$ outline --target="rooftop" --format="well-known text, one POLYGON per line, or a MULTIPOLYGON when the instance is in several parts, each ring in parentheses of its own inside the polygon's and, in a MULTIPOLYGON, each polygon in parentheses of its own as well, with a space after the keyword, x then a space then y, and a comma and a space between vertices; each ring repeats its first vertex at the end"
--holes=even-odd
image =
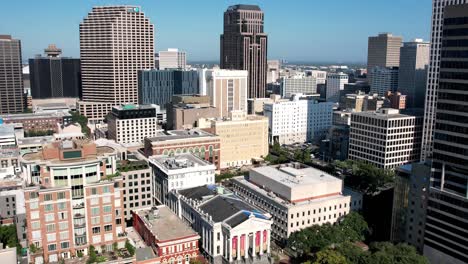
POLYGON ((151 138, 147 138, 152 142, 159 142, 172 140, 187 139, 197 138, 210 137, 216 137, 216 136, 210 133, 197 129, 192 129, 190 130, 178 130, 162 131, 158 131, 156 136, 151 138))
POLYGON ((120 111, 125 110, 139 110, 152 109, 156 109, 157 107, 157 105, 149 104, 144 105, 134 104, 123 104, 121 105, 112 107, 120 111))
POLYGON ((261 11, 260 7, 256 5, 238 4, 236 5, 230 6, 228 7, 228 11, 241 10, 259 11, 261 11))
POLYGON ((48 118, 53 118, 62 117, 67 115, 68 114, 60 111, 58 112, 53 112, 35 113, 31 113, 13 114, 9 114, 1 115, 0 118, 1 118, 5 121, 12 120, 33 119, 48 118))
POLYGON ((216 190, 217 186, 215 185, 206 185, 202 186, 179 190, 178 193, 182 195, 189 199, 200 201, 207 199, 205 198, 210 198, 216 195, 217 194, 216 190))
POLYGON ((15 127, 14 125, 4 124, 0 124, 0 137, 9 136, 15 136, 15 127))
POLYGON ((149 160, 150 163, 154 164, 160 168, 164 169, 168 171, 175 170, 205 166, 215 166, 189 153, 183 153, 181 154, 177 154, 174 156, 158 156, 150 157, 149 160))
POLYGON ((143 210, 137 212, 138 216, 145 222, 145 224, 159 242, 163 242, 169 240, 179 239, 194 236, 198 236, 198 234, 188 226, 182 222, 182 220, 176 215, 166 206, 160 206, 156 208, 151 210, 143 210))
POLYGON ((368 111, 352 113, 352 115, 357 115, 362 116, 371 117, 388 120, 389 119, 404 118, 408 118, 420 115, 418 111, 413 111, 415 112, 409 111, 399 111, 398 109, 388 108, 382 108, 377 111, 368 111))

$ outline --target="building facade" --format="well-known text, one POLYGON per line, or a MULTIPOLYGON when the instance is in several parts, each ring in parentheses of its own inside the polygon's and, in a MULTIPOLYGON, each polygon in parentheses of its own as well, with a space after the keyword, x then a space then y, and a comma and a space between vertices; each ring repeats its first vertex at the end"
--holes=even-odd
POLYGON ((197 123, 200 118, 216 118, 220 116, 216 108, 211 106, 211 100, 209 96, 193 95, 177 95, 173 96, 172 103, 167 104, 166 108, 167 118, 166 129, 172 130, 187 129, 191 129, 197 127, 197 123))
POLYGON ((290 98, 294 94, 299 94, 297 93, 306 94, 317 94, 317 80, 313 77, 290 77, 288 78, 285 77, 281 78, 280 87, 281 96, 284 98, 290 98))
POLYGON ((71 114, 60 112, 50 113, 43 113, 39 114, 33 113, 18 114, 4 115, 0 116, 5 124, 21 124, 24 131, 26 135, 30 134, 31 137, 36 132, 46 132, 50 134, 59 132, 60 126, 64 126, 70 124, 72 118, 71 114))
POLYGON ((257 5, 241 5, 230 6, 224 13, 224 30, 221 36, 221 41, 220 64, 222 69, 244 70, 248 70, 248 98, 264 98, 266 89, 267 75, 268 66, 267 63, 267 35, 264 31, 264 13, 257 5))
POLYGON ((375 112, 370 112, 352 113, 351 121, 348 158, 352 160, 358 160, 367 162, 384 169, 394 169, 399 166, 407 163, 411 163, 419 160, 421 146, 422 122, 422 117, 419 112, 413 115, 401 114, 398 109, 383 108, 375 112))
POLYGON ((276 82, 278 81, 280 77, 280 73, 281 63, 279 60, 268 60, 267 63, 268 68, 267 79, 267 83, 271 83, 276 82))
POLYGON ((424 102, 427 82, 426 84, 429 62, 430 46, 430 42, 425 42, 421 39, 416 39, 411 42, 405 42, 401 48, 400 55, 400 60, 398 86, 398 91, 407 96, 407 104, 408 108, 424 108, 424 102))
POLYGON ((19 39, 14 39, 9 35, 0 35, 0 72, 2 72, 0 79, 0 114, 19 113, 23 112, 25 107, 23 84, 21 43, 19 39))
POLYGON ((332 124, 333 107, 334 103, 330 102, 319 102, 313 99, 304 98, 301 94, 294 95, 290 100, 281 100, 271 103, 264 104, 264 114, 269 120, 269 143, 277 142, 281 144, 288 144, 309 142, 321 139, 332 124))
POLYGON ((390 33, 382 33, 377 36, 373 36, 369 37, 368 42, 367 72, 367 78, 369 83, 372 83, 373 69, 376 67, 398 67, 400 59, 400 49, 402 41, 402 37, 394 36, 390 33))
POLYGON ((108 138, 123 144, 141 142, 147 137, 154 137, 160 129, 158 125, 157 108, 152 105, 139 105, 127 104, 125 105, 117 106, 113 107, 111 112, 107 119, 108 123, 108 138))
POLYGON ((200 245, 202 253, 209 263, 217 264, 226 263, 237 263, 243 261, 251 263, 270 263, 271 220, 269 215, 257 207, 248 204, 239 197, 220 187, 208 185, 184 190, 172 191, 169 196, 169 207, 182 219, 184 223, 188 224, 201 236, 200 245))
POLYGON ((197 129, 193 129, 191 130, 181 130, 161 131, 154 137, 145 139, 144 144, 144 148, 145 156, 162 155, 166 155, 173 156, 174 154, 187 153, 191 153, 215 165, 218 170, 220 165, 220 141, 219 137, 210 133, 197 129))
POLYGON ((251 204, 259 207, 272 215, 272 238, 283 244, 292 233, 313 225, 321 225, 325 223, 329 223, 334 224, 342 217, 349 213, 351 209, 359 209, 362 205, 362 202, 356 202, 356 208, 352 205, 351 195, 343 195, 343 184, 341 180, 317 169, 294 163, 277 166, 267 166, 255 168, 250 170, 248 179, 241 177, 236 177, 231 180, 233 190, 251 204))
POLYGON ((168 204, 168 193, 172 190, 191 188, 215 183, 215 166, 189 153, 183 153, 172 156, 158 156, 149 158, 149 163, 153 172, 153 195, 156 201, 162 204, 168 204))
POLYGON ((220 165, 221 169, 236 167, 241 167, 245 165, 252 165, 252 160, 261 159, 267 156, 269 151, 268 138, 268 118, 263 116, 247 115, 241 111, 232 111, 229 119, 215 119, 200 121, 199 123, 201 128, 205 128, 220 137, 220 152, 221 156, 220 165))
POLYGON ((111 111, 111 107, 122 104, 138 102, 138 70, 154 68, 154 27, 138 6, 95 6, 80 25, 80 52, 82 76, 82 88, 83 100, 79 104, 79 111, 92 122, 100 122, 111 111))
POLYGON ((81 72, 80 59, 69 58, 60 56, 61 50, 54 45, 50 45, 46 50, 45 48, 46 57, 38 56, 32 59, 29 59, 29 66, 31 90, 32 98, 36 99, 57 98, 65 97, 80 98, 82 97, 81 78, 81 72))
POLYGON ((26 212, 27 236, 28 242, 42 250, 30 255, 34 263, 52 262, 77 256, 78 252, 88 255, 88 246, 94 245, 97 251, 105 250, 112 251, 114 243, 123 248, 126 239, 124 235, 123 194, 124 189, 121 178, 111 178, 116 172, 116 150, 107 146, 99 146, 88 140, 76 140, 74 141, 57 141, 43 147, 42 151, 24 154, 21 158, 22 170, 29 185, 24 191, 26 212))
POLYGON ((138 72, 138 85, 139 95, 138 102, 141 104, 155 104, 161 106, 161 108, 165 108, 166 104, 170 103, 173 95, 200 94, 199 81, 199 75, 197 71, 189 70, 190 71, 182 70, 152 70, 143 70, 138 72))
MULTIPOLYGON (((429 77, 431 83, 428 87, 426 102, 426 111, 435 111, 426 115, 427 119, 434 115, 432 146, 432 164, 425 233, 424 244, 424 253, 433 263, 442 262, 459 264, 468 262, 468 225, 467 220, 468 194, 468 185, 466 180, 468 175, 467 157, 468 142, 466 136, 468 132, 466 124, 468 116, 468 111, 466 106, 468 86, 466 70, 468 64, 466 39, 468 27, 468 3, 464 1, 434 1, 434 13, 441 16, 444 20, 433 20, 434 24, 442 25, 442 31, 432 32, 439 35, 433 36, 434 44, 441 45, 441 49, 430 50, 433 54, 430 73, 438 72, 439 80, 429 77), (429 109, 436 100, 436 109, 429 109), (429 99, 429 95, 436 93, 437 97, 429 99), (431 67, 438 67, 437 71, 431 67), (433 80, 439 84, 432 84, 433 80)), ((425 120, 425 129, 429 129, 432 121, 425 120)))
POLYGON ((372 71, 372 79, 370 92, 379 96, 385 96, 386 92, 390 91, 395 92, 398 88, 398 77, 399 69, 396 67, 392 68, 388 68, 374 67, 372 71))
POLYGON ((185 69, 186 67, 186 52, 182 51, 180 51, 177 49, 171 49, 171 48, 166 51, 159 51, 156 55, 156 68, 160 70, 171 69, 185 69))
POLYGON ((348 75, 343 73, 329 73, 328 75, 327 73, 326 91, 326 95, 325 99, 331 102, 335 102, 335 103, 340 101, 340 91, 344 90, 344 85, 348 83, 348 75))
POLYGON ((149 263, 172 263, 189 264, 191 260, 197 258, 199 255, 198 241, 200 237, 195 231, 188 226, 176 215, 167 207, 163 205, 152 209, 136 211, 133 215, 133 228, 137 231, 144 241, 144 243, 154 251, 154 256, 149 263))
POLYGON ((208 70, 206 74, 207 86, 207 94, 211 99, 211 105, 217 109, 220 117, 228 117, 230 111, 237 110, 241 110, 247 112, 248 84, 248 71, 242 70, 218 70, 208 70))

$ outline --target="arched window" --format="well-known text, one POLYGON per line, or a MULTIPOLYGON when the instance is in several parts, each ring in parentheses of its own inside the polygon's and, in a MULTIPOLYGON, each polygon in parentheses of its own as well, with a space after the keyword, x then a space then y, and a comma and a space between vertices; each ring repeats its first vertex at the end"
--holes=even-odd
POLYGON ((167 156, 168 155, 168 151, 166 148, 163 152, 163 155, 167 156))
POLYGON ((177 148, 176 150, 176 154, 180 154, 181 153, 181 149, 177 148))
POLYGON ((212 157, 213 157, 213 147, 211 144, 209 147, 209 156, 212 157))
POLYGON ((190 255, 186 255, 185 258, 186 264, 188 264, 190 261, 190 255))

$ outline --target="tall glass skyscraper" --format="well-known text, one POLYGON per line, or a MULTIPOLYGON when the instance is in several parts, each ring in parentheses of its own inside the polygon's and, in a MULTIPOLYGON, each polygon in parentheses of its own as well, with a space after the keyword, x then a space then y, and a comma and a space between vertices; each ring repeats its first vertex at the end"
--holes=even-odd
POLYGON ((16 113, 23 112, 24 108, 24 95, 22 73, 22 67, 21 44, 20 40, 16 39, 12 39, 10 35, 0 35, 0 114, 16 113))

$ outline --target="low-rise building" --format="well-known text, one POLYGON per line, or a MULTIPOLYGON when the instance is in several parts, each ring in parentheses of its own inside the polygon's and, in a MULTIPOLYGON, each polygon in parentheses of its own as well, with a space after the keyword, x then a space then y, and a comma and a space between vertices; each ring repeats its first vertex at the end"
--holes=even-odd
MULTIPOLYGON (((352 203, 351 195, 343 195, 343 184, 341 180, 317 169, 297 163, 290 163, 281 165, 260 167, 250 170, 249 176, 245 178, 242 176, 231 179, 232 186, 232 190, 241 197, 245 198, 251 205, 258 206, 263 210, 271 214, 273 222, 272 227, 272 238, 282 243, 286 242, 287 238, 294 232, 313 225, 320 225, 326 223, 334 223, 350 212, 352 203)), ((361 208, 357 205, 356 209, 361 208)))
POLYGON ((58 112, 34 113, 16 114, 12 114, 4 115, 0 116, 0 120, 1 118, 5 124, 18 123, 22 124, 25 134, 28 135, 40 132, 53 133, 58 133, 60 126, 70 124, 72 120, 71 114, 60 111, 58 112))
POLYGON ((201 237, 200 246, 202 253, 209 262, 217 264, 226 263, 237 263, 241 262, 252 263, 271 263, 270 253, 271 225, 270 215, 264 212, 259 208, 248 204, 239 197, 218 186, 201 186, 199 187, 181 190, 173 190, 169 195, 169 206, 183 221, 191 226, 201 237))
POLYGON ((170 263, 189 264, 191 260, 199 257, 199 250, 198 245, 200 236, 167 207, 163 205, 147 210, 140 210, 133 213, 133 227, 139 234, 147 246, 153 250, 154 256, 149 263, 170 263))
POLYGON ((142 142, 147 137, 154 137, 159 129, 158 127, 157 108, 155 105, 139 105, 127 104, 113 107, 111 112, 108 116, 108 138, 124 144, 129 143, 142 142))
POLYGON ((264 105, 267 103, 272 103, 280 99, 282 97, 279 95, 275 94, 271 94, 269 98, 249 98, 247 101, 247 113, 250 115, 264 115, 264 105))
POLYGON ((406 95, 404 95, 399 92, 394 92, 388 91, 385 93, 385 97, 388 101, 388 107, 401 110, 406 108, 406 95))
POLYGON ((117 151, 113 148, 106 146, 98 146, 90 140, 76 140, 72 141, 56 141, 44 146, 40 152, 27 153, 21 156, 21 167, 29 186, 24 188, 27 234, 28 243, 36 246, 39 250, 30 256, 33 263, 56 262, 60 259, 67 259, 77 256, 78 252, 87 255, 89 246, 94 245, 97 250, 113 251, 115 243, 119 248, 125 245, 123 205, 124 189, 122 179, 116 176, 116 165, 117 151))
POLYGON ((221 156, 220 165, 221 169, 240 166, 248 165, 252 164, 252 160, 261 159, 267 156, 269 151, 268 138, 268 118, 263 116, 249 115, 242 111, 232 111, 229 115, 230 119, 200 119, 199 124, 200 128, 208 130, 220 137, 220 152, 221 156))
POLYGON ((189 153, 183 153, 172 156, 158 156, 149 158, 149 163, 153 172, 153 195, 157 202, 164 204, 167 204, 168 193, 174 189, 179 189, 190 188, 200 186, 207 184, 214 184, 215 180, 215 166, 189 153))
POLYGON ((317 94, 317 79, 314 77, 307 77, 295 76, 293 77, 285 77, 281 78, 280 88, 281 96, 284 98, 290 98, 294 94, 299 94, 297 93, 306 94, 317 94))
POLYGON ((420 157, 422 132, 422 124, 423 120, 422 113, 416 112, 401 112, 397 109, 383 108, 375 112, 370 112, 352 113, 351 120, 349 147, 349 159, 365 161, 383 169, 393 169, 401 165, 418 161, 420 157))
POLYGON ((187 153, 191 153, 215 165, 218 170, 220 165, 220 138, 217 136, 202 130, 196 129, 192 129, 190 130, 181 130, 159 131, 153 138, 146 138, 144 141, 144 148, 145 156, 162 155, 168 155, 173 156, 174 154, 187 153))

